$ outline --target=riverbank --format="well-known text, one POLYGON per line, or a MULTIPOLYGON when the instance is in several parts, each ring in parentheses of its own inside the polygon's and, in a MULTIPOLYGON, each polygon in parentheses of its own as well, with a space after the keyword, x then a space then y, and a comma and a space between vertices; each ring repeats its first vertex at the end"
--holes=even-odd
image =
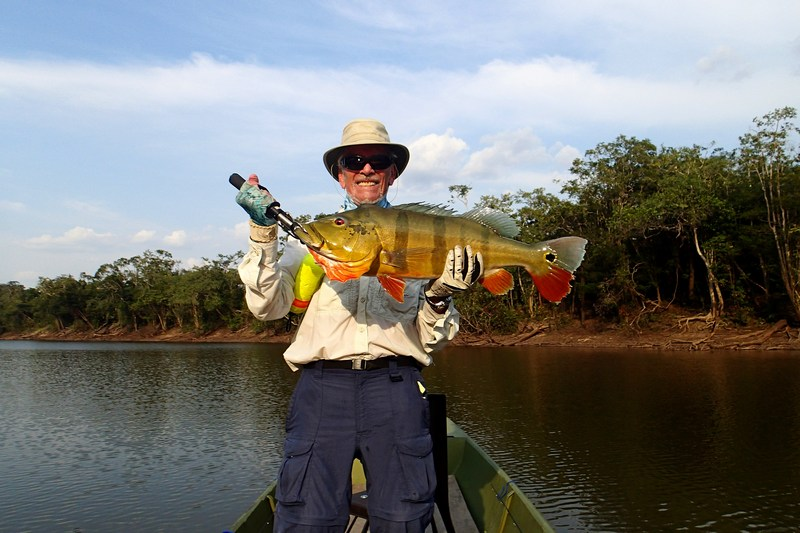
MULTIPOLYGON (((657 349, 686 351, 723 349, 730 350, 800 350, 800 331, 782 320, 777 323, 742 326, 719 324, 714 328, 701 317, 688 317, 673 313, 664 313, 649 321, 646 327, 605 323, 597 320, 587 321, 531 322, 515 335, 474 334, 462 331, 452 344, 463 346, 520 346, 657 349)), ((134 331, 108 328, 94 331, 66 329, 58 332, 39 331, 22 334, 0 334, 1 340, 96 341, 141 342, 250 342, 290 343, 292 333, 276 334, 246 330, 233 331, 223 329, 204 334, 196 334, 179 330, 161 331, 142 329, 134 331)))

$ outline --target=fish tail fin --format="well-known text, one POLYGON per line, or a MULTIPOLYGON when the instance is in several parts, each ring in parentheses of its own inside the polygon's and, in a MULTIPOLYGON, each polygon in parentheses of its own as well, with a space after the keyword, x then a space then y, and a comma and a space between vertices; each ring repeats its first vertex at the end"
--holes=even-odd
POLYGON ((513 276, 506 270, 501 268, 486 272, 478 282, 493 294, 498 295, 505 294, 513 288, 513 276))
POLYGON ((584 238, 571 236, 547 241, 537 248, 537 252, 543 252, 546 268, 539 271, 525 267, 541 295, 550 302, 559 303, 571 290, 571 282, 574 278, 573 273, 580 266, 585 254, 585 247, 588 241, 584 238))

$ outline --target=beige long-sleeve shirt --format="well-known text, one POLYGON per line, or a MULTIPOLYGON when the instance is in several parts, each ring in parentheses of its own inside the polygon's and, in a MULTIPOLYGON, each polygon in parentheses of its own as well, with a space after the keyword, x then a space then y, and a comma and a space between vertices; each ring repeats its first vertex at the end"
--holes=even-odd
MULTIPOLYGON (((426 280, 407 280, 403 303, 397 302, 385 291, 376 278, 363 276, 346 282, 332 281, 325 277, 320 288, 313 296, 293 341, 283 356, 294 371, 302 365, 319 359, 336 360, 364 359, 369 360, 391 355, 411 356, 425 366, 432 364, 431 353, 441 348, 454 338, 459 328, 459 314, 451 304, 444 314, 437 314, 425 301, 423 292, 426 280)), ((251 312, 260 320, 271 320, 281 318, 287 314, 294 299, 295 276, 308 249, 291 237, 279 261, 277 257, 278 246, 274 225, 269 232, 261 232, 260 243, 250 238, 249 249, 238 269, 240 277, 246 288, 246 301, 251 312)))

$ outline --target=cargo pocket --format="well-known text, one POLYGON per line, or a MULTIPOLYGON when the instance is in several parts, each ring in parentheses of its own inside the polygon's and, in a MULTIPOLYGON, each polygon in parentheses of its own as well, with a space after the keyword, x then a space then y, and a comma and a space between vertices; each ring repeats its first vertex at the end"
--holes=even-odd
POLYGON ((432 455, 432 439, 429 434, 399 441, 397 445, 398 456, 404 482, 403 492, 401 496, 402 501, 417 502, 422 502, 431 500, 434 494, 436 481, 432 455))
POLYGON ((285 442, 285 457, 279 473, 279 480, 276 492, 276 499, 285 505, 295 505, 304 503, 302 497, 302 490, 308 466, 312 454, 313 440, 287 438, 285 442))

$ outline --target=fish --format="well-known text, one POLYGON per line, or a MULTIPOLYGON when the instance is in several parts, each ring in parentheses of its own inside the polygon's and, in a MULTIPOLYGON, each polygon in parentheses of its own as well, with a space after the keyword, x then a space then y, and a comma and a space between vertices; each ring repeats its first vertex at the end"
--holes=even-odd
POLYGON ((398 302, 402 302, 406 279, 435 279, 442 274, 448 252, 457 245, 470 246, 474 252, 481 252, 484 271, 478 282, 493 294, 505 294, 513 288, 514 280, 506 267, 521 266, 528 272, 541 296, 554 303, 560 302, 570 291, 574 273, 583 260, 588 241, 582 237, 570 236, 530 244, 514 239, 519 233, 516 223, 505 213, 487 208, 478 208, 459 214, 443 206, 423 203, 413 203, 384 208, 372 205, 361 205, 355 209, 323 217, 302 225, 306 235, 303 242, 329 279, 342 282, 364 276, 375 276, 386 291, 398 302))

